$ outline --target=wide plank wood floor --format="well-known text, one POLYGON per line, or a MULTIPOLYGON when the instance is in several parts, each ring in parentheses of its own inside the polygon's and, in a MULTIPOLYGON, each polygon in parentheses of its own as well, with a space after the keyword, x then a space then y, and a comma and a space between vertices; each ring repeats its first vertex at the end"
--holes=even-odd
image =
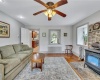
POLYGON ((67 61, 68 63, 73 62, 79 62, 79 60, 80 62, 79 57, 75 56, 74 54, 70 54, 58 53, 48 53, 44 55, 47 57, 64 57, 67 61))

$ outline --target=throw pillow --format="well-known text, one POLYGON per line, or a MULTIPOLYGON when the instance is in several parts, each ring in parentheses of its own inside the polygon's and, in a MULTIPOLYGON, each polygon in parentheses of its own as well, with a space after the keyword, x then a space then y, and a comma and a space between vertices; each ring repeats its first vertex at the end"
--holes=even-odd
POLYGON ((28 50, 29 48, 29 46, 27 45, 21 45, 21 51, 28 50))

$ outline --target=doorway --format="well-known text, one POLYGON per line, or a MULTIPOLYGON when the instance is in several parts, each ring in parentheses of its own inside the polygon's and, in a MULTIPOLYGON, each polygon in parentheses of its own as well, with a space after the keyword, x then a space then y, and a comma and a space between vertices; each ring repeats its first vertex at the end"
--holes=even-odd
POLYGON ((32 44, 33 52, 39 52, 39 40, 40 36, 39 38, 40 34, 39 36, 40 32, 39 30, 33 30, 32 33, 32 44))
POLYGON ((32 39, 31 35, 32 31, 26 28, 21 28, 21 43, 28 45, 30 47, 32 47, 31 43, 32 45, 31 41, 31 37, 32 39))

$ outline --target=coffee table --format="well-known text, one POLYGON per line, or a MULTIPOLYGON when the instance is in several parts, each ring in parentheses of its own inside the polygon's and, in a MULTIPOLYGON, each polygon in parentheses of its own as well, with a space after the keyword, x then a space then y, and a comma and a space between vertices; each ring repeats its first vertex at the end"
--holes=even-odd
POLYGON ((31 70, 33 70, 34 66, 33 68, 33 63, 36 63, 36 67, 37 69, 37 64, 40 64, 40 68, 42 72, 42 65, 44 62, 45 55, 42 53, 35 53, 37 54, 32 53, 31 62, 31 70))

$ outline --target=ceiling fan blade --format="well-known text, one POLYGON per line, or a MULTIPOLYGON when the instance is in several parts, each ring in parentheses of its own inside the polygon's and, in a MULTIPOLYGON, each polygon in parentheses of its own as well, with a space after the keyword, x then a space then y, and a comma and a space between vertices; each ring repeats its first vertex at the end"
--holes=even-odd
POLYGON ((42 10, 33 14, 34 16, 46 11, 48 10, 42 10))
POLYGON ((67 17, 65 16, 67 15, 57 10, 54 10, 56 13, 57 14, 63 17, 67 17))
POLYGON ((53 5, 53 6, 51 7, 56 8, 63 5, 68 3, 68 1, 66 0, 60 0, 60 1, 53 5))
POLYGON ((50 7, 42 1, 40 0, 33 0, 39 3, 47 8, 50 7))

